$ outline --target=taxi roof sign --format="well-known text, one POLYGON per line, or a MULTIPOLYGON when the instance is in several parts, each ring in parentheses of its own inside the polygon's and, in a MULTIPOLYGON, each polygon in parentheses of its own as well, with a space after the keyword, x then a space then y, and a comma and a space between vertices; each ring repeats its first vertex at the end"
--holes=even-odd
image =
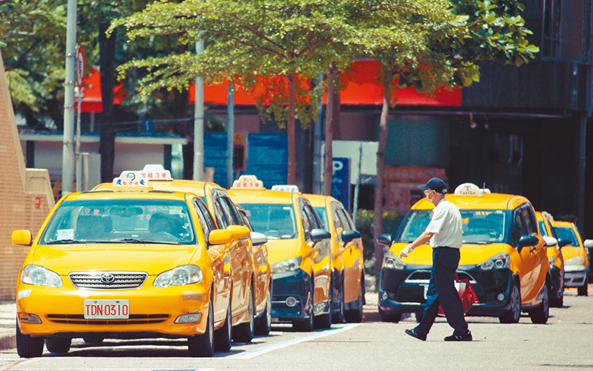
POLYGON ((150 187, 149 181, 142 176, 141 172, 137 171, 124 171, 119 175, 121 176, 114 179, 112 185, 118 187, 150 187))
POLYGON ((486 189, 482 189, 480 188, 476 185, 472 183, 463 183, 456 188, 454 192, 454 195, 459 196, 483 196, 484 193, 490 193, 490 190, 486 189))
POLYGON ((300 192, 300 191, 297 185, 273 185, 271 189, 275 191, 292 192, 290 193, 296 192, 300 192))
POLYGON ((164 180, 168 181, 173 180, 172 176, 170 171, 165 169, 162 165, 158 164, 146 164, 141 172, 143 178, 150 180, 164 180))
POLYGON ((265 189, 262 181, 258 180, 256 176, 252 175, 241 175, 237 181, 236 179, 233 183, 232 188, 253 189, 265 189))

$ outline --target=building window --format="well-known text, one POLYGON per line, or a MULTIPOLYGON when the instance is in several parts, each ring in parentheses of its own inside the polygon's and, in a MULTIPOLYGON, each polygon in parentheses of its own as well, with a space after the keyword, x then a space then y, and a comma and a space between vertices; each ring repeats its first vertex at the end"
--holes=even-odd
POLYGON ((543 29, 542 52, 542 56, 545 58, 551 58, 555 59, 559 58, 560 48, 560 33, 561 11, 561 4, 560 0, 543 0, 543 29))

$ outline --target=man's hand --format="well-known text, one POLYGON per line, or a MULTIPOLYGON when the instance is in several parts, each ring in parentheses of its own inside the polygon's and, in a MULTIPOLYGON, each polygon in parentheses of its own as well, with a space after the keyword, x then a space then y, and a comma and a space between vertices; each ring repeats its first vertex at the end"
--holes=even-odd
POLYGON ((412 245, 407 245, 400 253, 399 257, 401 258, 405 258, 406 257, 414 250, 411 246, 412 245))

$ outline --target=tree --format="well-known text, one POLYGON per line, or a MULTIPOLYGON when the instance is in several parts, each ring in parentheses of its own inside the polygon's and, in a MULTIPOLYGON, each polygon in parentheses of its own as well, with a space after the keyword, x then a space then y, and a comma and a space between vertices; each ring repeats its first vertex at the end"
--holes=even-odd
POLYGON ((146 68, 149 72, 142 81, 142 91, 146 94, 161 88, 187 88, 190 81, 197 76, 203 77, 207 83, 228 82, 244 85, 255 94, 258 106, 265 117, 273 116, 278 121, 286 120, 289 146, 288 183, 295 183, 296 172, 295 123, 297 118, 303 125, 311 122, 317 110, 315 94, 309 81, 315 78, 320 71, 326 70, 331 62, 341 60, 335 49, 335 41, 347 27, 340 2, 330 3, 323 1, 297 0, 218 1, 210 0, 188 0, 181 3, 154 3, 141 12, 114 22, 110 30, 125 25, 129 39, 159 35, 178 35, 183 43, 193 43, 202 37, 206 42, 205 51, 199 55, 188 52, 183 54, 133 61, 121 67, 122 73, 131 68, 146 68))
MULTIPOLYGON (((523 9, 523 4, 503 0, 483 1, 466 0, 393 2, 377 0, 369 2, 367 13, 371 16, 358 24, 364 53, 380 63, 379 81, 383 87, 383 101, 381 113, 377 162, 378 169, 374 211, 374 236, 376 242, 382 231, 383 197, 383 170, 390 106, 397 102, 396 86, 405 87, 412 86, 421 93, 432 94, 440 89, 450 89, 457 86, 466 87, 479 80, 479 68, 477 64, 482 61, 493 61, 520 66, 533 58, 538 48, 528 43, 527 36, 531 33, 525 26, 520 13, 523 9)), ((383 253, 381 247, 375 243, 376 275, 380 270, 383 253)))

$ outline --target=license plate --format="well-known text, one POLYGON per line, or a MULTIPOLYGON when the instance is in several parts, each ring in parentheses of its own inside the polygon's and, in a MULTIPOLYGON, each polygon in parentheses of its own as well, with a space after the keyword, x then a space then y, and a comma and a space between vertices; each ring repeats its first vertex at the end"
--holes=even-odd
POLYGON ((129 300, 84 300, 84 319, 129 319, 129 300))

